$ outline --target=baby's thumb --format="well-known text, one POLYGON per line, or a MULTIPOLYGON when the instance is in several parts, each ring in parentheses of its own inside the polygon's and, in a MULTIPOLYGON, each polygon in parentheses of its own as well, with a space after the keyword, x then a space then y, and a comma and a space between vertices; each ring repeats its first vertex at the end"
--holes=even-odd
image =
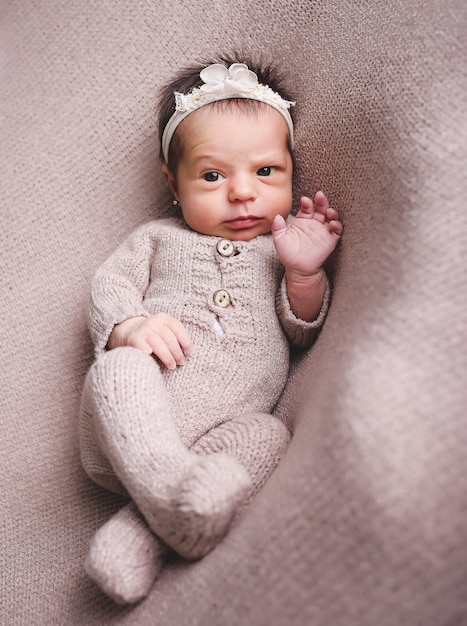
POLYGON ((285 219, 280 215, 276 215, 271 225, 271 231, 274 239, 282 236, 287 230, 285 219))

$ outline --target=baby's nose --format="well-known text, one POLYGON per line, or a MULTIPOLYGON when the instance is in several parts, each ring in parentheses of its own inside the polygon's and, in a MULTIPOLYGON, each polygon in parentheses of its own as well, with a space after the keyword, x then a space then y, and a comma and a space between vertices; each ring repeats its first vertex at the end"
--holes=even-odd
POLYGON ((240 201, 245 201, 255 199, 257 195, 255 180, 250 176, 246 174, 240 174, 231 178, 229 189, 229 199, 231 202, 240 201))

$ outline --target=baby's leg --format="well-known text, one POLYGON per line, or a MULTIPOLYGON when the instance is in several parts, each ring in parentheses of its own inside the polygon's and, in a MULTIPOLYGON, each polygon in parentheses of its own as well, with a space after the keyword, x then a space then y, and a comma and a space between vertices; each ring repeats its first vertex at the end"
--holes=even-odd
POLYGON ((81 418, 83 430, 89 430, 89 419, 93 420, 100 448, 109 461, 115 473, 144 516, 151 529, 179 554, 188 558, 198 558, 210 551, 225 533, 251 488, 251 481, 246 470, 239 462, 223 453, 201 456, 187 450, 181 441, 171 414, 170 404, 161 372, 153 358, 134 348, 118 348, 108 352, 98 359, 91 369, 86 380, 81 418))
POLYGON ((247 499, 249 501, 260 488, 264 485, 285 452, 290 441, 290 433, 284 424, 274 416, 262 413, 250 413, 232 419, 218 427, 211 430, 198 440, 191 449, 201 455, 210 454, 222 451, 236 458, 247 470, 252 480, 252 487, 247 499))
MULTIPOLYGON (((94 535, 86 562, 86 571, 104 592, 119 603, 134 603, 145 597, 159 574, 168 553, 169 549, 151 530, 132 501, 113 517, 94 535)), ((232 420, 214 429, 201 438, 191 449, 201 455, 212 454, 221 451, 236 457, 246 468, 254 481, 248 499, 265 483, 285 451, 290 439, 290 434, 284 425, 274 416, 263 414, 248 414, 232 420)))
POLYGON ((146 596, 162 568, 164 561, 169 549, 151 530, 132 501, 111 518, 97 531, 92 540, 85 564, 86 571, 102 590, 116 602, 123 604, 136 602, 146 596))

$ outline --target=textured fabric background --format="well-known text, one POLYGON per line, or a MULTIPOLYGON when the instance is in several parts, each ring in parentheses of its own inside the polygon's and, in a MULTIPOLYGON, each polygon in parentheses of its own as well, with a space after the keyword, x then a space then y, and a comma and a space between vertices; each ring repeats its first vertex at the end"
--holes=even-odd
POLYGON ((0 623, 5 625, 158 624, 162 625, 461 626, 467 624, 467 384, 467 207, 467 6, 464 0, 296 0, 219 2, 170 0, 145 1, 5 0, 0 9, 1 350, 0 623), (290 449, 277 471, 222 544, 202 561, 189 565, 177 561, 166 569, 146 601, 131 609, 118 608, 89 583, 81 566, 91 534, 121 503, 86 480, 78 458, 77 419, 80 390, 93 354, 84 319, 90 279, 100 262, 136 226, 170 205, 158 169, 155 107, 158 88, 180 65, 216 52, 241 48, 280 62, 287 71, 297 100, 297 195, 323 189, 344 218, 345 234, 331 269, 335 284, 332 309, 316 348, 295 373, 281 409, 297 430, 290 449))

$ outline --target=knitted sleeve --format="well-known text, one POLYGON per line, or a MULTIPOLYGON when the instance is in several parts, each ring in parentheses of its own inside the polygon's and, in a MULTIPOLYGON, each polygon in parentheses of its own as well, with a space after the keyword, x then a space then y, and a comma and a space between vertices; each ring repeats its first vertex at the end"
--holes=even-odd
POLYGON ((318 317, 313 322, 307 322, 296 317, 291 308, 287 293, 285 276, 283 277, 276 299, 276 307, 278 316, 284 331, 292 346, 299 349, 305 349, 310 347, 316 339, 324 323, 330 304, 331 291, 328 281, 322 304, 318 317))
POLYGON ((89 310, 89 326, 96 354, 103 351, 114 326, 131 317, 142 316, 149 316, 149 312, 145 308, 143 300, 150 278, 151 261, 156 243, 150 227, 144 225, 135 231, 102 265, 98 270, 92 282, 89 310))

